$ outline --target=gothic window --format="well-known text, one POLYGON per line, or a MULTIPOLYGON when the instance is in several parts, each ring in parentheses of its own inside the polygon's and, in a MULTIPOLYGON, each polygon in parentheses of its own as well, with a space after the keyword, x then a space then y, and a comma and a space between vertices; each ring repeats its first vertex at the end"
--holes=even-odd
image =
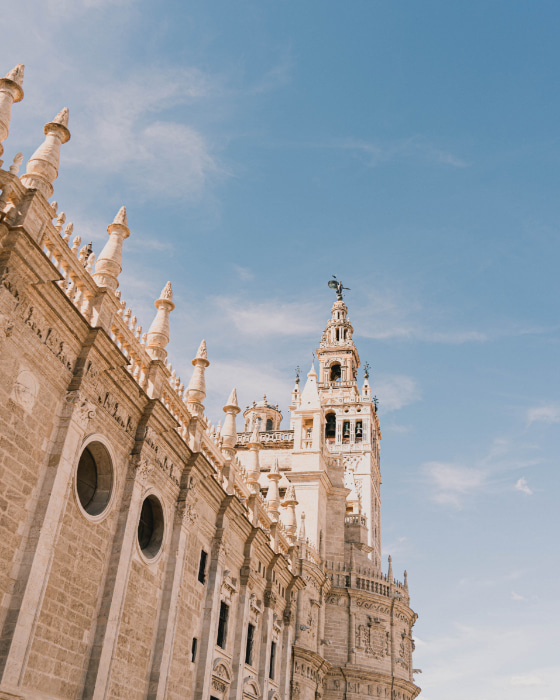
POLYGON ((217 641, 217 645, 223 649, 225 649, 227 638, 227 633, 229 613, 229 606, 225 602, 221 601, 220 605, 220 609, 218 626, 217 641))
POLYGON ((151 559, 155 557, 160 550, 163 539, 164 525, 163 509, 159 500, 156 496, 152 494, 145 499, 142 505, 138 529, 138 542, 141 550, 145 557, 151 559))
POLYGON ((335 363, 330 367, 329 381, 334 382, 340 382, 341 380, 341 366, 339 363, 335 363))
POLYGON ((273 429, 273 423, 272 419, 268 418, 266 422, 266 431, 272 431, 273 429))
POLYGON ((329 413, 326 415, 325 436, 328 440, 329 438, 334 439, 336 436, 336 417, 335 413, 329 413))
POLYGON ((255 626, 249 622, 248 626, 246 647, 245 660, 245 664, 252 665, 253 661, 253 653, 255 630, 255 626))
POLYGON ((107 507, 111 498, 113 483, 113 471, 112 462, 107 450, 101 442, 92 442, 83 450, 78 463, 75 480, 76 494, 79 502, 86 514, 94 517, 100 515, 107 507))

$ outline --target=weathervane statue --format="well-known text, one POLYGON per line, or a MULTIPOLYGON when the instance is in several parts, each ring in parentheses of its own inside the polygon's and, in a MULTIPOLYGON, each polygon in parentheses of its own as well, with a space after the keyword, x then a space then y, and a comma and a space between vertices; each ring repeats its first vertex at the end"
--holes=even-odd
POLYGON ((350 291, 350 288, 345 288, 340 280, 339 282, 334 274, 333 279, 328 282, 328 286, 336 292, 338 301, 343 301, 343 290, 347 290, 350 291))

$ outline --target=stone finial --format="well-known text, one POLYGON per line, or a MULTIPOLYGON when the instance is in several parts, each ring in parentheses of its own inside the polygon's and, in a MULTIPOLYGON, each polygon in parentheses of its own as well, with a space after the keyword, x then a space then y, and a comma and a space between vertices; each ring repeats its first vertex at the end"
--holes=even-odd
POLYGON ((407 592, 408 590, 408 583, 407 572, 405 569, 404 574, 404 588, 407 592))
POLYGON ((52 123, 58 124, 64 127, 68 128, 69 118, 69 110, 65 107, 58 113, 52 121, 52 123))
POLYGON ((205 378, 205 370, 210 363, 207 358, 207 352, 205 340, 202 340, 195 357, 192 361, 194 367, 194 371, 189 382, 186 393, 186 399, 187 403, 199 404, 201 405, 206 395, 205 378))
POLYGON ((297 521, 295 508, 298 504, 294 485, 290 483, 286 490, 285 496, 282 502, 282 506, 286 508, 286 513, 283 521, 287 538, 291 545, 295 544, 297 531, 297 521))
POLYGON ((306 541, 305 515, 306 514, 302 510, 300 518, 300 525, 298 535, 298 540, 302 542, 306 541))
POLYGON ((279 470, 278 459, 276 458, 267 476, 269 480, 269 486, 266 499, 267 510, 273 522, 277 522, 279 519, 279 514, 280 502, 278 482, 281 478, 279 470))
POLYGON ((15 68, 8 72, 6 76, 0 80, 0 157, 4 151, 2 143, 8 137, 11 118, 11 110, 13 104, 21 101, 24 95, 22 87, 24 70, 23 64, 18 64, 15 68))
POLYGON ((249 455, 247 469, 247 476, 246 478, 252 492, 257 495, 260 491, 259 479, 260 477, 260 469, 259 452, 262 445, 257 423, 255 425, 247 446, 249 450, 249 455))
POLYGON ((156 315, 147 333, 147 342, 146 347, 148 352, 153 359, 165 362, 167 355, 166 347, 169 341, 169 314, 175 307, 172 298, 172 292, 171 283, 167 282, 160 295, 154 304, 157 310, 156 315))
POLYGON ((52 121, 47 123, 44 128, 45 140, 28 161, 26 173, 20 179, 27 188, 36 188, 47 200, 51 197, 54 189, 52 184, 58 175, 60 156, 60 146, 70 140, 70 132, 68 128, 68 109, 64 108, 52 121))
POLYGON ((116 215, 112 224, 107 227, 109 238, 98 258, 93 279, 99 287, 110 289, 111 291, 116 292, 119 284, 118 277, 122 269, 123 241, 131 235, 127 223, 126 208, 123 206, 116 215))
POLYGON ((301 396, 300 404, 302 409, 320 409, 320 403, 317 385, 317 380, 318 376, 313 362, 311 368, 307 375, 307 380, 301 396))
POLYGON ((240 411, 238 404, 236 390, 234 387, 227 402, 223 409, 226 415, 221 433, 223 447, 233 450, 237 441, 236 416, 240 411))
POLYGON ((14 82, 21 87, 23 83, 24 73, 25 66, 22 64, 18 64, 11 70, 7 73, 4 79, 10 80, 14 82))
MULTIPOLYGON (((19 173, 19 169, 23 161, 23 153, 19 152, 13 157, 13 162, 9 169, 9 172, 14 175, 16 175, 19 173)), ((54 214, 56 216, 56 208, 54 214)))
POLYGON ((394 577, 393 579, 392 559, 392 558, 389 554, 388 561, 388 581, 389 583, 393 583, 394 577))

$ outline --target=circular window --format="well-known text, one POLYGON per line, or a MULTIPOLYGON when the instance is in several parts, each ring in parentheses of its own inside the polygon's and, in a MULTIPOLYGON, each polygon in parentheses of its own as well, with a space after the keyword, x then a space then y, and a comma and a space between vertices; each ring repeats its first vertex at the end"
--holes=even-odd
POLYGON ((108 452, 104 445, 98 442, 93 442, 88 444, 81 454, 76 473, 76 491, 79 502, 86 514, 94 517, 102 514, 110 503, 113 486, 113 471, 112 462, 108 452))
POLYGON ((157 555, 160 550, 163 539, 164 525, 164 521, 163 510, 160 502, 155 495, 150 495, 143 501, 138 528, 138 543, 141 551, 146 558, 152 559, 157 555))

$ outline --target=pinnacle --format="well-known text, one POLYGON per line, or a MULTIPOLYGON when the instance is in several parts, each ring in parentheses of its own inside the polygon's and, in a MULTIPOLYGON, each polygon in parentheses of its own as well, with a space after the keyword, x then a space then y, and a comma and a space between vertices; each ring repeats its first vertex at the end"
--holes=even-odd
POLYGON ((122 206, 119 210, 114 219, 113 224, 119 224, 128 227, 127 220, 127 216, 126 207, 122 206))
POLYGON ((294 485, 290 483, 286 490, 285 494, 284 501, 297 501, 294 485))
POLYGON ((173 297, 173 293, 171 283, 169 280, 161 292, 159 299, 164 300, 172 301, 173 297))
POLYGON ((196 358, 208 359, 207 358, 207 349, 205 340, 203 339, 200 344, 200 345, 196 354, 196 358))
POLYGON ((261 443, 260 436, 258 428, 258 422, 255 422, 251 436, 249 442, 252 444, 259 444, 261 443))
POLYGON ((269 473, 269 478, 273 478, 274 475, 278 475, 279 473, 279 468, 278 459, 276 458, 273 463, 269 473))
POLYGON ((65 127, 68 127, 69 119, 69 110, 65 107, 55 116, 52 122, 59 124, 65 127))
POLYGON ((21 86, 23 82, 24 74, 24 70, 25 66, 23 64, 19 64, 16 66, 6 74, 5 78, 14 82, 21 86))
POLYGON ((238 403, 236 390, 234 387, 228 399, 226 406, 231 406, 239 408, 238 407, 238 403))

